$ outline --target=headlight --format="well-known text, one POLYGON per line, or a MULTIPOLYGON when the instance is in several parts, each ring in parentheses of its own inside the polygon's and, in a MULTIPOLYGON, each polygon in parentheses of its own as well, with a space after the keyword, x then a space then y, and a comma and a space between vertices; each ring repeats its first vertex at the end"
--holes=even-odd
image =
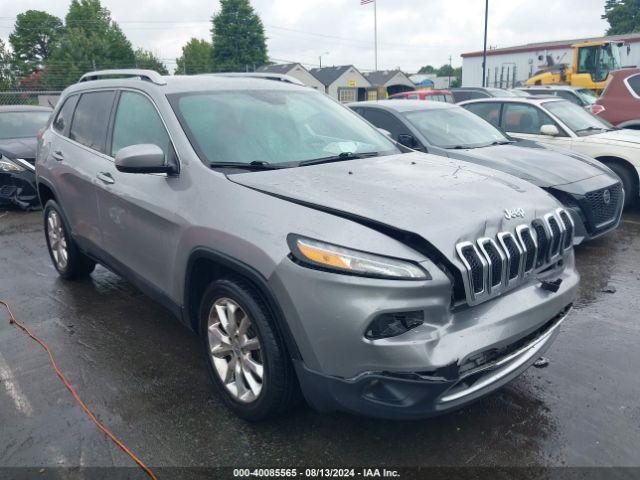
POLYGON ((431 278, 428 272, 416 264, 408 261, 372 254, 350 249, 295 235, 289 235, 288 241, 294 258, 300 262, 309 266, 333 271, 348 274, 379 278, 414 280, 426 280, 431 278))
POLYGON ((0 172, 8 172, 15 173, 25 171, 25 169, 8 159, 4 158, 0 158, 0 172))

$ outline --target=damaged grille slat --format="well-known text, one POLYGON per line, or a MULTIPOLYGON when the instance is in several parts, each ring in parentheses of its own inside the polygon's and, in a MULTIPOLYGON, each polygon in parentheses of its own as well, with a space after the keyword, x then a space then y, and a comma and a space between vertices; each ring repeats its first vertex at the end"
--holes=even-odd
POLYGON ((570 216, 563 208, 533 221, 530 225, 523 224, 516 227, 515 232, 499 232, 495 238, 484 237, 479 239, 474 243, 468 241, 459 243, 456 249, 466 271, 464 276, 465 290, 468 305, 472 305, 493 297, 521 283, 531 275, 555 265, 565 251, 571 248, 573 243, 574 225, 570 216))

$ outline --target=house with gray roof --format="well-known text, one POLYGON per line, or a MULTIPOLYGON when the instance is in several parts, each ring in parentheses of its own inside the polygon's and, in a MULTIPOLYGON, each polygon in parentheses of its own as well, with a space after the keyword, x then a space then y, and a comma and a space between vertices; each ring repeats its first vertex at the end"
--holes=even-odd
POLYGON ((366 100, 373 100, 377 99, 377 91, 359 70, 352 65, 346 65, 342 66, 335 66, 310 69, 310 73, 324 86, 324 92, 343 103, 366 100))
POLYGON ((320 82, 303 66, 299 63, 287 63, 285 64, 276 64, 259 67, 255 72, 264 73, 270 73, 288 75, 297 79, 306 85, 321 91, 325 89, 324 85, 320 82))
POLYGON ((405 73, 398 69, 394 70, 384 70, 368 72, 363 73, 364 76, 370 83, 374 87, 378 90, 378 98, 386 98, 391 95, 415 89, 415 85, 405 73))

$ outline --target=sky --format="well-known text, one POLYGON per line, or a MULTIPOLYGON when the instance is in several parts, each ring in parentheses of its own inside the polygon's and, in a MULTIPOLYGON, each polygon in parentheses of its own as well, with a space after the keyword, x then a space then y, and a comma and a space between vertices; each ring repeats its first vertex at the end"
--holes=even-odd
MULTIPOLYGON (((372 70, 374 66, 374 29, 373 4, 360 5, 360 0, 250 0, 265 25, 269 57, 275 61, 297 61, 308 67, 318 66, 321 55, 323 66, 353 64, 363 70, 372 70)), ((484 0, 377 0, 378 69, 401 68, 411 74, 427 63, 438 67, 451 61, 454 66, 462 65, 461 53, 483 49, 484 0)), ((504 47, 526 43, 603 35, 608 25, 601 17, 605 0, 573 0, 563 1, 541 0, 489 0, 488 46, 504 47)), ((210 17, 220 8, 218 0, 102 0, 134 46, 148 49, 162 59, 172 72, 175 67, 175 58, 180 56, 182 46, 192 37, 210 39, 210 17)), ((44 10, 64 19, 70 0, 0 0, 0 37, 6 40, 12 29, 17 14, 29 9, 44 10)))

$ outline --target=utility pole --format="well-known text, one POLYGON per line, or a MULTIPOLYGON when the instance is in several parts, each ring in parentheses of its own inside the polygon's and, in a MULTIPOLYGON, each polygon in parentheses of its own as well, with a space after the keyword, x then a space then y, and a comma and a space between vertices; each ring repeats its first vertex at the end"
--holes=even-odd
POLYGON ((319 58, 319 68, 322 68, 322 56, 327 55, 331 52, 325 52, 321 54, 320 54, 318 58, 319 58))
POLYGON ((483 59, 482 67, 483 69, 482 87, 486 87, 486 68, 487 46, 487 41, 488 19, 488 12, 489 0, 485 0, 485 13, 484 36, 483 59))
POLYGON ((373 1, 374 13, 374 67, 375 71, 379 70, 378 69, 378 53, 377 30, 377 1, 375 0, 373 1))
POLYGON ((452 57, 450 54, 449 59, 449 67, 448 84, 448 88, 451 88, 451 82, 452 64, 452 57))

